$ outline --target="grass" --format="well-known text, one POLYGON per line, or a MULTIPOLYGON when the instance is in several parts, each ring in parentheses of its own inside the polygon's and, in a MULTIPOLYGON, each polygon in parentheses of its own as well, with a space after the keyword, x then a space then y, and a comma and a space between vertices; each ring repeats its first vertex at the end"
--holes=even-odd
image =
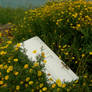
MULTIPOLYGON (((70 2, 67 1, 63 2, 59 2, 61 3, 55 2, 50 2, 45 5, 44 6, 39 8, 26 10, 26 11, 22 9, 18 9, 0 8, 0 18, 0 24, 4 25, 8 23, 9 24, 14 25, 14 27, 12 26, 10 30, 6 29, 5 28, 6 35, 3 34, 5 33, 0 32, 0 84, 0 90, 4 90, 1 92, 44 92, 42 91, 51 92, 91 92, 92 90, 92 72, 91 68, 92 64, 92 57, 91 59, 92 53, 92 36, 91 38, 92 32, 92 2, 80 1, 72 1, 70 2), (44 61, 43 52, 39 54, 38 58, 38 62, 33 63, 29 61, 26 55, 20 52, 20 48, 19 50, 20 45, 19 43, 36 35, 39 36, 59 57, 61 59, 79 76, 79 80, 70 83, 66 83, 62 84, 60 80, 58 79, 52 84, 48 84, 47 81, 48 80, 45 73, 41 70, 44 68, 45 63, 44 62, 41 66, 40 63, 44 61), (17 44, 17 46, 14 50, 14 44, 17 44), (13 36, 8 35, 9 33, 13 36)), ((52 81, 52 78, 50 78, 49 81, 52 81)))

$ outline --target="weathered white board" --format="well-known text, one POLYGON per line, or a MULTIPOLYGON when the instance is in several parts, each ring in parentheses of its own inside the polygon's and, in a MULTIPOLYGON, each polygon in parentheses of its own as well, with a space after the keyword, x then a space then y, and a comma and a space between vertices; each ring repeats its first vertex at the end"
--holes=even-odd
POLYGON ((38 37, 36 36, 32 38, 27 40, 22 43, 21 42, 21 46, 22 50, 24 47, 26 50, 26 56, 27 54, 28 58, 34 60, 32 61, 36 61, 36 58, 35 57, 39 54, 41 53, 41 49, 43 46, 43 52, 44 52, 46 57, 45 58, 45 59, 47 62, 45 65, 46 70, 45 71, 47 75, 48 73, 52 75, 51 76, 53 79, 54 80, 60 79, 63 83, 65 81, 66 82, 70 82, 79 78, 78 77, 69 67, 64 67, 66 66, 64 62, 58 58, 58 57, 44 42, 38 37), (38 52, 34 54, 33 51, 35 50, 38 52))

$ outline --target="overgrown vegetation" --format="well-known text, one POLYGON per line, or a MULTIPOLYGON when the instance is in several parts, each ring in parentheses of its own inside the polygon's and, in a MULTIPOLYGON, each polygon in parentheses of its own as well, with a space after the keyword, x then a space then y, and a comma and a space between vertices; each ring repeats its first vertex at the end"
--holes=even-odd
MULTIPOLYGON (((0 45, 0 84, 2 89, 0 90, 8 90, 3 92, 44 92, 42 91, 51 92, 91 92, 92 90, 92 72, 91 68, 92 62, 92 36, 91 38, 92 32, 92 2, 90 1, 88 2, 83 0, 78 1, 74 1, 54 2, 50 2, 45 5, 45 6, 39 8, 27 10, 28 11, 20 10, 16 10, 6 9, 0 8, 0 16, 2 19, 0 18, 0 24, 6 24, 11 22, 11 24, 15 26, 11 28, 11 34, 14 36, 6 38, 8 37, 6 36, 4 37, 2 32, 1 30, 0 37, 1 42, 0 45), (52 84, 48 84, 47 81, 48 80, 45 74, 42 70, 44 67, 44 65, 39 65, 39 62, 35 63, 31 62, 27 59, 27 56, 22 54, 19 49, 20 45, 19 43, 34 36, 36 35, 39 36, 59 57, 61 59, 81 78, 71 83, 66 83, 62 84, 60 80, 58 78, 56 82, 52 84), (15 44, 17 44, 17 48, 13 49, 15 44)), ((42 57, 43 53, 38 53, 40 54, 39 58, 42 58, 40 61, 41 62, 45 61, 42 57)), ((8 35, 9 30, 4 30, 6 31, 8 35)), ((37 51, 33 51, 34 55, 37 51)), ((53 79, 49 79, 50 82, 53 79)))

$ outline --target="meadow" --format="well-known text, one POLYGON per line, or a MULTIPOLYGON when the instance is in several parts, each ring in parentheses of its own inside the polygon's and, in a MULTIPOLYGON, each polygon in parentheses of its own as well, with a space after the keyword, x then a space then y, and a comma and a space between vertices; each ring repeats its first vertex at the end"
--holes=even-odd
MULTIPOLYGON (((92 63, 92 1, 86 2, 88 1, 82 0, 77 0, 79 1, 74 1, 54 2, 49 2, 44 5, 44 6, 38 8, 32 9, 23 9, 19 8, 15 9, 9 8, 0 8, 0 28, 1 26, 0 35, 0 92, 91 92, 92 90, 92 67, 91 69, 92 63), (51 84, 46 81, 53 81, 52 77, 48 80, 46 75, 42 70, 44 67, 46 62, 44 59, 44 53, 43 51, 39 57, 37 62, 30 62, 26 55, 20 52, 20 42, 22 42, 34 36, 38 36, 56 53, 60 59, 64 61, 79 77, 79 80, 73 81, 70 83, 63 83, 58 79, 52 84, 51 84), (7 24, 11 26, 8 28, 3 29, 2 25, 3 26, 7 24), (40 62, 45 62, 41 66, 40 62), (14 48, 15 44, 17 46, 14 48)), ((37 51, 33 51, 34 55, 37 51)), ((47 75, 50 76, 50 74, 47 75)))

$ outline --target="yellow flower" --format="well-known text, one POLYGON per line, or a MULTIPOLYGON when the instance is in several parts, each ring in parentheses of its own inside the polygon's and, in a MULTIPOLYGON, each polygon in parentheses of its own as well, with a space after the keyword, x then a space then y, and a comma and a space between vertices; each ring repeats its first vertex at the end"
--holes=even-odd
POLYGON ((26 89, 28 86, 28 84, 25 84, 26 89))
POLYGON ((73 88, 74 87, 77 85, 73 84, 73 88))
POLYGON ((8 70, 9 69, 11 72, 13 70, 13 66, 9 66, 8 70))
POLYGON ((41 83, 40 86, 41 89, 43 87, 43 83, 41 83))
POLYGON ((13 42, 11 41, 7 41, 8 44, 11 44, 13 42))
POLYGON ((59 45, 59 48, 61 48, 61 45, 59 45))
POLYGON ((65 88, 66 86, 65 82, 63 85, 62 83, 62 88, 65 88))
POLYGON ((33 70, 34 69, 30 69, 29 72, 31 73, 33 70))
POLYGON ((57 92, 60 92, 60 88, 57 88, 57 92))
POLYGON ((24 69, 26 69, 30 66, 27 64, 26 64, 24 65, 24 69))
POLYGON ((4 84, 3 83, 3 81, 0 81, 0 85, 4 84))
POLYGON ((17 76, 19 73, 20 72, 15 72, 13 73, 17 76))
POLYGON ((77 62, 79 61, 75 61, 75 64, 79 63, 77 62))
POLYGON ((42 61, 45 63, 47 63, 47 61, 45 60, 42 61))
POLYGON ((16 87, 16 90, 19 90, 20 88, 20 86, 18 84, 16 87))
POLYGON ((84 82, 83 85, 84 86, 87 84, 84 82))
POLYGON ((67 46, 66 43, 63 47, 64 48, 68 47, 67 46))
POLYGON ((7 69, 9 67, 6 65, 4 65, 4 69, 7 69))
POLYGON ((1 50, 0 55, 4 55, 8 53, 4 51, 2 51, 1 50))
POLYGON ((92 55, 92 52, 89 52, 89 55, 92 55))
POLYGON ((76 13, 72 15, 75 19, 76 18, 78 14, 76 13))
POLYGON ((1 38, 2 34, 0 31, 0 36, 1 38))
POLYGON ((86 55, 83 53, 82 56, 83 57, 86 55))
POLYGON ((70 53, 66 52, 65 55, 68 55, 70 53))
POLYGON ((34 92, 34 89, 32 89, 32 92, 34 92))
POLYGON ((23 84, 25 82, 21 81, 20 80, 20 84, 23 84))
POLYGON ((62 83, 60 79, 58 79, 57 78, 56 83, 60 88, 62 85, 62 83))
POLYGON ((82 77, 86 78, 89 76, 85 75, 82 77))
POLYGON ((89 81, 92 82, 92 80, 89 81))
POLYGON ((3 69, 3 65, 1 63, 0 65, 0 69, 3 69))
POLYGON ((17 43, 16 47, 18 48, 22 45, 20 43, 17 43))
POLYGON ((1 71, 0 73, 0 77, 2 75, 1 71))
POLYGON ((40 65, 38 64, 40 63, 36 62, 34 63, 34 67, 36 67, 40 65))
POLYGON ((56 84, 54 84, 56 83, 52 84, 52 88, 55 88, 56 84))
POLYGON ((35 50, 31 53, 35 53, 34 54, 38 52, 35 50))
POLYGON ((64 49, 61 49, 61 51, 64 51, 64 49))
POLYGON ((47 91, 47 87, 45 87, 41 89, 44 91, 47 91))
POLYGON ((16 59, 14 59, 15 62, 19 62, 18 61, 17 57, 16 59))
POLYGON ((78 83, 78 80, 76 80, 75 83, 78 83))
POLYGON ((11 61, 8 61, 8 63, 11 63, 11 61))
POLYGON ((39 92, 42 92, 41 88, 39 92))
POLYGON ((5 80, 8 80, 9 79, 9 75, 6 75, 5 78, 5 80))
POLYGON ((42 51, 41 56, 45 58, 45 53, 43 52, 42 51))
POLYGON ((34 82, 33 81, 29 81, 29 85, 32 85, 34 82))
POLYGON ((7 87, 7 86, 6 82, 3 86, 2 84, 2 87, 7 87))
POLYGON ((38 76, 41 76, 42 74, 42 72, 40 71, 38 71, 38 76))
POLYGON ((75 57, 72 57, 72 59, 75 59, 75 57))
POLYGON ((30 77, 27 77, 26 80, 27 83, 30 79, 30 77))
POLYGON ((81 25, 79 24, 77 24, 78 29, 81 25))
POLYGON ((7 69, 7 73, 11 72, 9 71, 11 70, 7 69))
POLYGON ((53 81, 53 78, 49 78, 50 81, 53 81))

